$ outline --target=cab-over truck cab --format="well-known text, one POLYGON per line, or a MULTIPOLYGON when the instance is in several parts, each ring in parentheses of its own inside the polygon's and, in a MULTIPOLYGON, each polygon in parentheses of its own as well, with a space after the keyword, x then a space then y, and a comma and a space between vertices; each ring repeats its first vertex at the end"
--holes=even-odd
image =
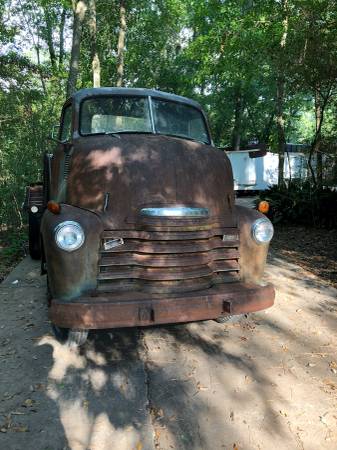
POLYGON ((43 217, 38 233, 31 232, 31 249, 38 248, 37 234, 41 236, 42 264, 48 275, 49 297, 49 316, 57 332, 69 333, 79 341, 83 341, 89 329, 138 326, 223 318, 271 307, 274 300, 274 288, 262 281, 268 247, 273 231, 270 221, 260 212, 235 205, 232 170, 226 153, 214 148, 206 118, 199 104, 187 98, 152 90, 119 88, 99 88, 78 90, 63 106, 58 143, 53 155, 45 155, 44 185, 28 188, 27 206, 31 214, 43 217), (39 205, 34 204, 33 189, 40 194, 39 205))

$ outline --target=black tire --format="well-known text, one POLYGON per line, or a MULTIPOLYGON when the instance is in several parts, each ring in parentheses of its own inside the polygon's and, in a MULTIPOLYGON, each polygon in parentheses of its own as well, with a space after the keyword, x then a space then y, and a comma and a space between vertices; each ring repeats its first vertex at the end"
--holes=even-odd
POLYGON ((54 335, 58 341, 65 344, 70 347, 75 348, 84 345, 87 339, 90 330, 82 330, 63 328, 57 326, 52 323, 52 328, 54 335))
POLYGON ((37 260, 41 259, 41 253, 40 230, 40 217, 33 213, 29 212, 28 218, 29 230, 29 253, 32 259, 37 260))
POLYGON ((67 341, 69 329, 59 327, 53 324, 51 324, 52 330, 55 337, 59 342, 64 343, 67 341))
MULTIPOLYGON (((70 347, 78 347, 82 345, 86 342, 89 332, 89 330, 81 330, 65 328, 59 327, 52 323, 51 326, 53 333, 55 337, 58 341, 67 345, 70 347)), ((49 284, 48 273, 47 275, 47 296, 48 308, 51 304, 52 297, 49 284)))

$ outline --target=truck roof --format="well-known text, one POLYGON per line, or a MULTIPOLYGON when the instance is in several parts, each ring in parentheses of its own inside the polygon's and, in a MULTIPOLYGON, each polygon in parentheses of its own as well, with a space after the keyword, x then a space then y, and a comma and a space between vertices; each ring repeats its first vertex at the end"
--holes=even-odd
POLYGON ((201 105, 197 102, 188 98, 181 96, 153 89, 139 88, 108 87, 103 87, 99 88, 89 88, 81 89, 77 91, 70 97, 79 102, 86 98, 90 97, 111 95, 140 96, 150 96, 156 98, 187 104, 196 108, 202 110, 201 105))

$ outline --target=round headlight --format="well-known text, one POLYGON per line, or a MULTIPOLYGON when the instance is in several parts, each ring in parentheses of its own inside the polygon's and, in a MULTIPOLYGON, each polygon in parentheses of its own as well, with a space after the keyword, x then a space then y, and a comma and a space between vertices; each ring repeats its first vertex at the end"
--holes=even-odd
POLYGON ((81 226, 77 222, 71 221, 66 221, 59 224, 55 229, 55 239, 57 246, 63 250, 70 252, 76 250, 81 247, 84 242, 85 238, 84 232, 81 226))
POLYGON ((255 221, 252 226, 252 234, 255 241, 259 244, 265 244, 270 242, 272 238, 274 233, 274 229, 272 223, 266 218, 260 218, 255 221))

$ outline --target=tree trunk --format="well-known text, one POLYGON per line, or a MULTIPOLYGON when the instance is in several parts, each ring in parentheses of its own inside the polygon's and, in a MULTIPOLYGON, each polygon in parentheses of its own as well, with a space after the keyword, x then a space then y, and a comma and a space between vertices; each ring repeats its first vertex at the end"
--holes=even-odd
POLYGON ((59 43, 59 69, 62 69, 63 65, 64 53, 64 34, 66 15, 66 10, 64 7, 61 14, 60 29, 59 27, 60 32, 59 43))
POLYGON ((278 142, 278 152, 279 156, 278 173, 278 186, 280 187, 284 185, 284 154, 286 147, 286 142, 284 124, 284 85, 285 83, 284 78, 279 76, 277 80, 276 110, 276 119, 278 142))
POLYGON ((79 69, 80 52, 81 36, 84 17, 85 16, 86 6, 83 0, 72 0, 73 14, 73 29, 72 44, 70 65, 67 86, 67 98, 75 92, 79 69))
POLYGON ((126 23, 126 15, 125 0, 120 0, 120 24, 118 41, 117 56, 117 86, 120 87, 123 85, 124 65, 124 49, 125 45, 126 23))
POLYGON ((282 0, 282 7, 284 15, 282 22, 283 30, 280 43, 280 54, 276 84, 276 118, 278 142, 279 165, 278 168, 278 186, 280 187, 284 185, 284 156, 286 148, 285 126, 284 117, 284 101, 285 79, 283 72, 283 67, 285 63, 285 55, 288 32, 288 0, 282 0))
POLYGON ((322 154, 320 150, 321 144, 321 130, 323 118, 323 110, 321 106, 321 102, 318 93, 316 93, 315 100, 315 109, 316 129, 316 133, 315 146, 314 151, 316 152, 317 162, 317 185, 321 190, 323 183, 323 175, 322 158, 322 154))
POLYGON ((91 42, 91 58, 93 78, 93 87, 100 87, 100 62, 97 50, 97 32, 96 9, 96 0, 89 0, 89 26, 91 42))
POLYGON ((47 42, 50 59, 53 70, 57 69, 56 68, 56 55, 53 40, 53 29, 50 15, 48 11, 48 7, 44 9, 44 15, 46 27, 46 40, 47 42))
POLYGON ((317 185, 319 189, 322 189, 323 185, 323 164, 322 155, 321 151, 318 150, 316 155, 317 169, 317 185))
POLYGON ((235 91, 235 105, 234 126, 232 136, 232 144, 233 150, 237 151, 240 150, 241 135, 242 129, 242 122, 243 104, 242 91, 241 86, 240 84, 236 86, 235 91))
POLYGON ((323 122, 325 106, 326 106, 328 100, 328 96, 322 100, 320 97, 318 90, 315 93, 315 136, 311 146, 308 162, 309 167, 312 177, 314 183, 318 188, 322 188, 323 182, 323 174, 322 159, 322 155, 320 151, 321 143, 321 130, 323 122), (317 160, 316 175, 312 165, 312 158, 315 153, 317 160))

